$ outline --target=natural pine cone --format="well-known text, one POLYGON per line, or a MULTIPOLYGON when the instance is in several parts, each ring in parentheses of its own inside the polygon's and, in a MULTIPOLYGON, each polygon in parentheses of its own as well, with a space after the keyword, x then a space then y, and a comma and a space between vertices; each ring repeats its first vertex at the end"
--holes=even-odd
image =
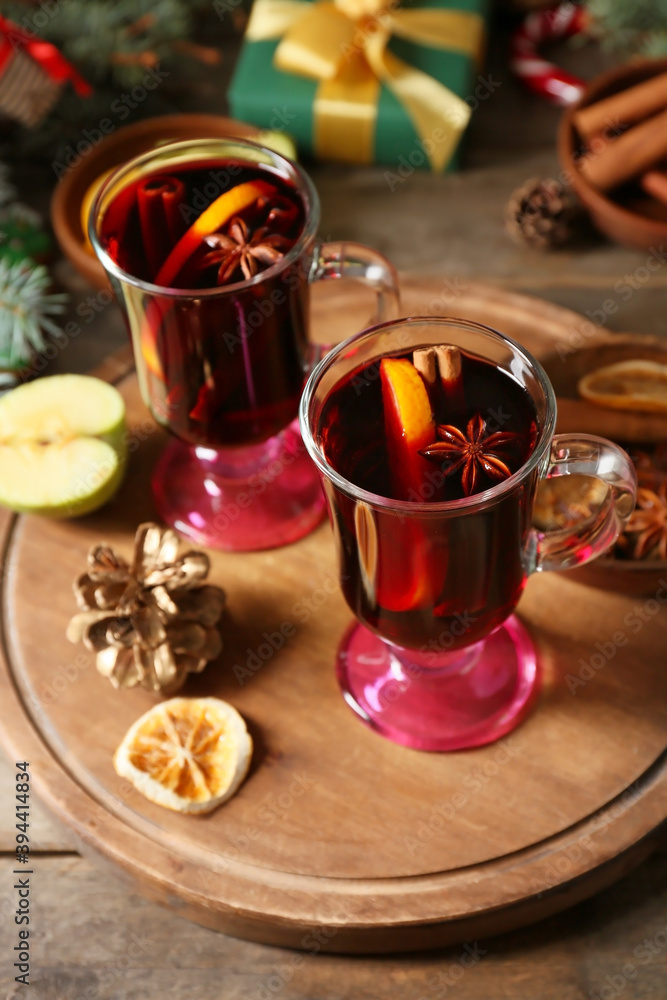
POLYGON ((88 571, 74 582, 74 592, 81 611, 68 623, 67 636, 71 642, 81 641, 96 654, 97 670, 117 688, 140 686, 171 695, 182 687, 189 672, 201 672, 208 661, 219 655, 222 643, 216 624, 224 608, 225 594, 219 587, 202 584, 209 571, 209 558, 204 552, 188 551, 178 559, 179 540, 175 532, 147 522, 137 528, 133 558, 131 566, 107 545, 96 545, 88 552, 88 571))
POLYGON ((515 241, 524 243, 536 249, 545 249, 561 245, 571 238, 574 232, 574 225, 581 214, 582 210, 573 192, 559 181, 551 178, 544 179, 532 178, 512 193, 506 211, 506 229, 515 241))

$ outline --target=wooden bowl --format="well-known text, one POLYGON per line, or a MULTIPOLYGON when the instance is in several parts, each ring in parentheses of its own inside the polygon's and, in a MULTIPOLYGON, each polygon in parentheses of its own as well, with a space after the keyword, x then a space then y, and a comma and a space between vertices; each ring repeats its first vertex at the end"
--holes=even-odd
POLYGON ((63 252, 82 276, 97 288, 108 288, 108 283, 102 266, 85 246, 81 220, 82 201, 91 184, 106 171, 146 151, 169 141, 203 137, 222 138, 230 136, 253 139, 260 131, 252 126, 226 117, 204 114, 176 114, 147 119, 121 128, 105 137, 88 154, 81 156, 65 175, 55 189, 51 204, 51 220, 56 237, 63 252))
POLYGON ((591 82, 578 102, 567 109, 561 119, 558 137, 558 150, 561 166, 597 228, 604 234, 621 243, 632 247, 649 250, 667 239, 667 207, 648 197, 636 183, 626 184, 610 193, 603 193, 590 184, 578 167, 584 144, 574 124, 574 117, 578 109, 640 83, 667 70, 667 58, 633 62, 597 77, 591 82))
MULTIPOLYGON (((592 370, 621 361, 638 358, 667 363, 667 340, 641 335, 619 335, 601 332, 590 338, 579 348, 565 355, 556 351, 540 358, 556 393, 558 408, 557 432, 566 433, 578 431, 600 435, 624 445, 649 446, 667 440, 667 415, 608 409, 579 398, 577 387, 579 379, 592 370)), ((588 564, 568 571, 568 576, 581 582, 604 590, 649 597, 654 595, 667 580, 667 561, 625 560, 609 557, 602 557, 588 564)))

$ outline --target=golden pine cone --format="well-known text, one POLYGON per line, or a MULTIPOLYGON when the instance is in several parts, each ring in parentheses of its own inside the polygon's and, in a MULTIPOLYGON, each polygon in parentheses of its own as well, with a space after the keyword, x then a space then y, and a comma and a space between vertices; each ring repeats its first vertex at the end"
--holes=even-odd
POLYGON ((172 695, 181 688, 190 672, 201 672, 208 662, 219 655, 223 645, 216 624, 224 608, 225 594, 219 587, 203 584, 210 567, 209 557, 203 552, 189 551, 178 557, 179 539, 174 532, 146 522, 137 529, 131 566, 106 544, 95 545, 88 553, 88 570, 74 582, 74 591, 80 612, 71 619, 67 631, 68 640, 81 642, 96 654, 97 670, 118 688, 139 686, 172 695))

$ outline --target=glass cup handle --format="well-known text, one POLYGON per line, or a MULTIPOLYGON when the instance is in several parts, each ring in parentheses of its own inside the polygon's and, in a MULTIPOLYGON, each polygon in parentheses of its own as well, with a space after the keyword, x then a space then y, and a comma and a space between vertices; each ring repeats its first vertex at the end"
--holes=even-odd
POLYGON ((311 276, 312 281, 346 278, 359 280, 373 289, 377 297, 377 312, 368 323, 369 325, 400 317, 400 302, 397 273, 390 261, 378 252, 362 244, 347 241, 322 243, 316 252, 314 266, 311 276))
POLYGON ((637 485, 635 470, 627 452, 604 438, 583 434, 559 434, 553 438, 549 460, 544 478, 539 482, 533 516, 531 571, 561 570, 593 560, 613 545, 622 531, 635 506, 637 485))

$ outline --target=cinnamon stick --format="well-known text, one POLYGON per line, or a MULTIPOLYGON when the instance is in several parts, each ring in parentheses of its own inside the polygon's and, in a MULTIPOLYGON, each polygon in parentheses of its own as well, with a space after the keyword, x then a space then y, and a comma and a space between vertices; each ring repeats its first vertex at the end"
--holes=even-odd
POLYGON ((412 362, 426 384, 437 419, 444 419, 451 410, 463 410, 465 405, 461 367, 461 354, 459 348, 452 345, 440 345, 435 347, 419 348, 413 352, 412 362), (438 388, 438 380, 442 389, 442 394, 438 388))
POLYGON ((461 364, 461 353, 458 347, 451 345, 443 345, 435 348, 441 381, 445 396, 447 410, 463 410, 465 406, 465 400, 461 364))
POLYGON ((436 384, 437 374, 437 362, 435 349, 432 347, 416 349, 413 353, 413 364, 424 380, 427 386, 431 387, 436 384))
POLYGON ((600 152, 591 154, 580 161, 579 168, 590 183, 602 191, 607 191, 643 173, 667 156, 667 111, 663 111, 631 129, 616 139, 610 140, 600 152))
POLYGON ((573 121, 581 137, 586 140, 602 132, 606 126, 612 125, 631 126, 667 108, 667 72, 580 109, 573 115, 573 121))
POLYGON ((667 205, 667 173, 659 170, 649 170, 641 177, 641 184, 645 192, 664 204, 667 205))
POLYGON ((139 183, 137 190, 137 199, 143 243, 151 278, 154 279, 170 250, 178 241, 183 231, 184 225, 179 210, 180 204, 184 203, 185 191, 183 183, 176 177, 163 177, 147 178, 139 183))

